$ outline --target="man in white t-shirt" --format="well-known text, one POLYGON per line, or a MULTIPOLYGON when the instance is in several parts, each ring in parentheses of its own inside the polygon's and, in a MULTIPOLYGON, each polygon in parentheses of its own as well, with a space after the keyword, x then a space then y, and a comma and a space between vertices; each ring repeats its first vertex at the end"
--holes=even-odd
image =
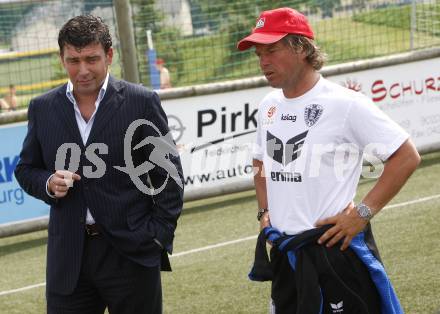
MULTIPOLYGON (((420 157, 407 133, 381 111, 364 95, 342 87, 323 78, 319 73, 326 57, 313 42, 314 34, 305 16, 289 7, 262 12, 252 33, 238 43, 238 50, 245 50, 254 46, 263 73, 271 86, 278 89, 271 92, 261 102, 258 113, 257 144, 254 153, 253 165, 256 170, 254 179, 259 209, 257 216, 262 230, 269 225, 286 235, 296 235, 323 225, 333 225, 318 239, 318 244, 330 248, 337 244, 342 251, 346 250, 354 237, 368 226, 369 220, 383 208, 398 192, 420 162, 420 157), (361 172, 363 153, 369 153, 377 160, 386 162, 382 174, 374 186, 356 206, 353 201, 361 172)), ((272 282, 272 295, 277 313, 295 313, 296 292, 286 293, 286 282, 279 283, 272 282)), ((272 260, 274 275, 278 278, 290 278, 282 262, 272 260)), ((282 259, 282 257, 271 252, 272 259, 282 259)))

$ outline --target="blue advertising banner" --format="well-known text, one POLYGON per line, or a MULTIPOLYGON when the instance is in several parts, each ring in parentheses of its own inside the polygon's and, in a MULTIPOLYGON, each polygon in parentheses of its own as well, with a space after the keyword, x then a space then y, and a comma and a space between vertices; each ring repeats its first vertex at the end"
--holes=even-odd
POLYGON ((14 170, 19 160, 19 155, 27 129, 27 123, 18 123, 0 126, 0 224, 20 221, 49 215, 49 206, 43 202, 32 197, 25 193, 16 180, 14 174, 14 170))

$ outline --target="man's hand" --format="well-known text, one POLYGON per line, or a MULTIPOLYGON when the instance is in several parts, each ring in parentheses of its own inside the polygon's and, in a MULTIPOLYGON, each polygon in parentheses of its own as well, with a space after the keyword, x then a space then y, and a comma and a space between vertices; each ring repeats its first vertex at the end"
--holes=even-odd
POLYGON ((48 188, 49 192, 57 198, 61 198, 67 195, 69 188, 73 186, 74 181, 78 181, 82 178, 77 174, 69 171, 63 170, 57 170, 51 178, 48 183, 48 188))
MULTIPOLYGON (((269 215, 269 211, 266 211, 261 217, 259 223, 260 221, 260 231, 264 229, 266 227, 271 227, 270 219, 269 215)), ((273 246, 273 243, 271 241, 267 240, 266 241, 268 245, 273 246)))
POLYGON ((269 227, 271 226, 270 221, 269 215, 269 211, 267 211, 261 216, 260 223, 260 231, 264 229, 265 227, 269 227))
POLYGON ((344 209, 342 213, 325 219, 319 220, 316 224, 317 227, 330 224, 335 225, 328 230, 318 239, 318 243, 322 244, 326 243, 327 248, 332 246, 342 239, 344 239, 340 250, 345 250, 349 245, 354 237, 360 232, 364 229, 368 222, 368 221, 360 217, 355 207, 353 202, 350 202, 348 206, 344 209))

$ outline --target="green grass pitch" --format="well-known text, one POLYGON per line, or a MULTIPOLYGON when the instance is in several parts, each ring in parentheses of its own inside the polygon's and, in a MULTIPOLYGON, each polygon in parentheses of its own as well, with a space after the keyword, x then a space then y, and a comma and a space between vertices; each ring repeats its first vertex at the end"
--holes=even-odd
MULTIPOLYGON (((246 278, 253 258, 255 239, 246 239, 257 234, 258 226, 255 217, 257 207, 254 192, 250 191, 203 200, 185 203, 185 209, 176 232, 175 247, 175 255, 171 260, 174 271, 163 275, 164 313, 194 314, 241 313, 268 313, 269 283, 253 283, 246 278), (178 253, 235 240, 241 240, 236 242, 181 255, 178 253)), ((391 204, 400 204, 416 200, 417 202, 384 209, 373 221, 373 228, 384 263, 406 313, 413 314, 437 314, 440 309, 440 229, 438 223, 440 219, 440 197, 419 201, 423 198, 440 194, 440 152, 424 155, 422 164, 391 204)), ((6 314, 45 313, 45 287, 41 286, 20 292, 2 295, 2 292, 45 282, 45 262, 47 231, 42 231, 29 234, 0 239, 0 312, 6 314)), ((364 195, 374 182, 370 180, 362 180, 358 190, 358 199, 364 195)))

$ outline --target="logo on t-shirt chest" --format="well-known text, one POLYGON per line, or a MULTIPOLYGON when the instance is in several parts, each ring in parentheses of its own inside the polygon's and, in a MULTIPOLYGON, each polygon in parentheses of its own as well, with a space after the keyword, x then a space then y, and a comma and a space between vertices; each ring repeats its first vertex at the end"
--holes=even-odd
POLYGON ((321 116, 323 112, 323 108, 321 105, 317 104, 309 104, 311 105, 307 105, 304 111, 304 119, 307 126, 310 127, 314 125, 319 119, 321 116))
POLYGON ((278 108, 274 105, 272 105, 267 111, 265 116, 263 116, 262 121, 262 125, 265 126, 271 125, 274 123, 276 115, 277 109, 278 108))
POLYGON ((295 115, 290 114, 286 113, 288 114, 282 114, 281 117, 281 121, 296 122, 297 120, 297 116, 295 115))
MULTIPOLYGON (((295 160, 300 156, 301 152, 302 145, 304 144, 308 131, 299 134, 291 138, 284 143, 283 141, 268 131, 267 130, 266 137, 266 153, 271 159, 285 167, 286 166, 295 160)), ((271 180, 277 182, 301 182, 302 178, 301 173, 296 172, 284 171, 271 171, 271 180)))

